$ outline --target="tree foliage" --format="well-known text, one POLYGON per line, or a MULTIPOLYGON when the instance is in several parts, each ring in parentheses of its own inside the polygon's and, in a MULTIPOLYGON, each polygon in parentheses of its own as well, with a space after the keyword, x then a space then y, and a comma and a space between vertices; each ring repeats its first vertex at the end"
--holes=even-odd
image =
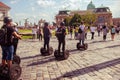
POLYGON ((81 16, 78 14, 73 14, 75 15, 71 18, 70 25, 71 26, 78 26, 80 24, 81 20, 81 16))
POLYGON ((97 15, 93 13, 88 13, 90 12, 86 13, 86 14, 82 16, 82 21, 84 21, 87 26, 92 25, 90 24, 95 24, 97 17, 97 15))
POLYGON ((83 15, 76 14, 75 13, 73 17, 66 17, 64 20, 66 26, 79 26, 82 20, 84 22, 86 26, 88 26, 92 24, 93 23, 94 24, 96 22, 97 16, 96 14, 87 12, 87 13, 83 15))
POLYGON ((73 17, 67 17, 64 19, 65 25, 65 26, 69 26, 70 24, 71 18, 73 17))

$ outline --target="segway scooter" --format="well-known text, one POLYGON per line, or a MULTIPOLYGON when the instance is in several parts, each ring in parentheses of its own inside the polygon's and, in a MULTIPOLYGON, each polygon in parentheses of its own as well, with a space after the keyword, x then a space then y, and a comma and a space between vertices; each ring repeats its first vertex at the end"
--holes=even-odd
POLYGON ((79 43, 78 42, 76 46, 78 50, 87 50, 88 49, 88 45, 89 44, 85 43, 82 45, 79 43))
POLYGON ((64 52, 60 52, 57 50, 55 50, 54 55, 56 60, 64 60, 68 59, 69 55, 69 50, 65 50, 64 52))
POLYGON ((49 47, 49 50, 47 50, 42 47, 40 50, 41 54, 41 55, 46 56, 51 55, 53 52, 53 48, 51 47, 49 47))

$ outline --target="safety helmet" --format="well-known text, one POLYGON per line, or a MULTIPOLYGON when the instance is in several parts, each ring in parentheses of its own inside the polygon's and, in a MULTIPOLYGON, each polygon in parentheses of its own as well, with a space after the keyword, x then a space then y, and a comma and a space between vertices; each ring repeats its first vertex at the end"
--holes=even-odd
POLYGON ((8 23, 12 21, 13 20, 9 17, 4 17, 4 18, 3 22, 7 24, 8 23))

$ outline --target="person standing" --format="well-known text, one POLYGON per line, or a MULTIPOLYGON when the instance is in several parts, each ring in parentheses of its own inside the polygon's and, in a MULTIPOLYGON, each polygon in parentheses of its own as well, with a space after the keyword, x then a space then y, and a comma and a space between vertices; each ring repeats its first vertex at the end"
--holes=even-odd
POLYGON ((119 24, 116 28, 116 33, 119 34, 120 28, 119 24))
POLYGON ((35 39, 36 37, 36 32, 37 34, 36 27, 35 25, 32 29, 32 39, 35 39))
POLYGON ((93 26, 91 26, 90 29, 92 36, 91 35, 91 40, 94 39, 94 36, 96 28, 93 26))
POLYGON ((79 41, 81 45, 84 45, 85 35, 85 26, 83 22, 81 22, 81 26, 80 24, 78 32, 79 34, 79 41))
POLYGON ((73 28, 71 25, 70 29, 69 33, 70 31, 70 34, 72 40, 73 28))
MULTIPOLYGON (((17 37, 13 36, 13 41, 14 51, 14 55, 16 55, 16 52, 19 39, 17 37)), ((13 25, 13 27, 16 33, 19 34, 18 31, 17 26, 19 25, 16 23, 12 23, 13 25)))
POLYGON ((6 39, 5 43, 1 45, 2 51, 2 66, 5 66, 7 62, 8 69, 9 67, 9 70, 12 64, 13 57, 14 49, 12 41, 12 37, 14 36, 19 39, 21 39, 21 36, 18 34, 16 32, 11 25, 12 19, 9 17, 5 17, 3 21, 4 21, 4 26, 3 24, 2 28, 5 28, 7 33, 6 34, 6 39))
POLYGON ((97 28, 98 36, 100 36, 100 30, 101 32, 100 24, 97 28))
POLYGON ((44 42, 44 49, 48 51, 49 51, 49 45, 51 34, 50 30, 48 26, 48 22, 46 22, 45 21, 43 30, 44 42), (46 48, 47 45, 47 50, 46 48))
POLYGON ((115 37, 116 30, 114 26, 111 26, 111 36, 112 42, 114 39, 114 35, 115 37))
POLYGON ((108 27, 105 25, 104 24, 102 31, 103 29, 103 40, 106 41, 107 35, 107 34, 109 31, 108 27))
POLYGON ((42 42, 42 31, 40 27, 37 31, 37 33, 39 41, 41 40, 42 42))
POLYGON ((64 22, 62 22, 61 21, 60 26, 57 31, 56 33, 59 45, 58 43, 58 51, 60 54, 61 49, 60 51, 61 45, 62 43, 62 50, 64 53, 65 49, 65 39, 66 31, 64 22))

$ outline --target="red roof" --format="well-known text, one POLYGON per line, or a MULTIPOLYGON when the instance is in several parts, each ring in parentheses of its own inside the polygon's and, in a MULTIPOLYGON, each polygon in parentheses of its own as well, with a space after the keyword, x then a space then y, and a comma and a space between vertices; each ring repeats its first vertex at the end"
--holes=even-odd
POLYGON ((5 4, 1 2, 0 3, 0 7, 6 8, 10 9, 10 7, 5 4))

